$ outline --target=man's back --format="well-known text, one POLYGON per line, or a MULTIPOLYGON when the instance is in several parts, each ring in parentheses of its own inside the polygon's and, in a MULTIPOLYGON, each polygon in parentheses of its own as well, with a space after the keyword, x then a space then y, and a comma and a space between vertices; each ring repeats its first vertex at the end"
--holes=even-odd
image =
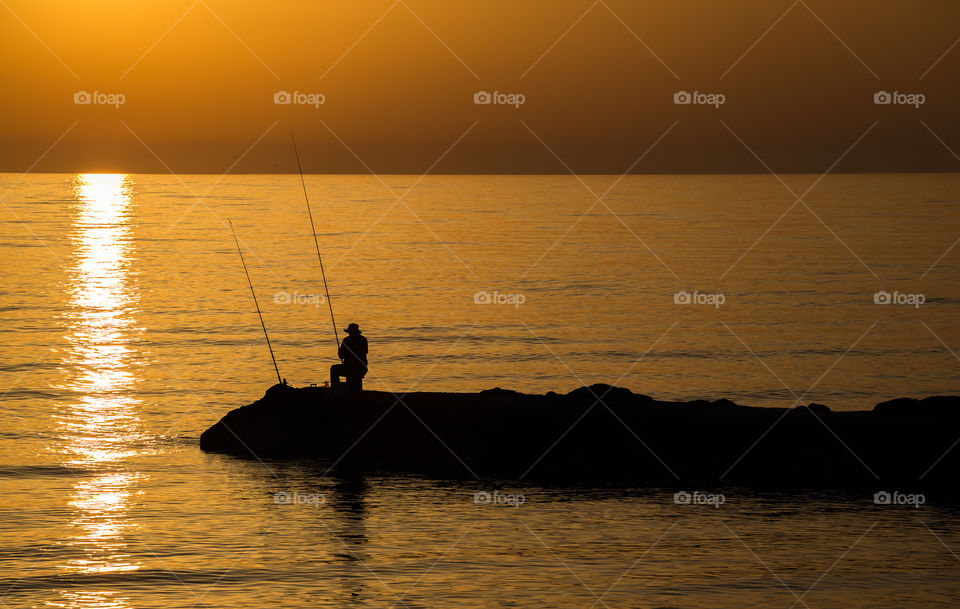
POLYGON ((366 367, 367 363, 368 344, 366 338, 360 334, 351 334, 343 339, 341 345, 339 354, 344 363, 353 366, 366 367))

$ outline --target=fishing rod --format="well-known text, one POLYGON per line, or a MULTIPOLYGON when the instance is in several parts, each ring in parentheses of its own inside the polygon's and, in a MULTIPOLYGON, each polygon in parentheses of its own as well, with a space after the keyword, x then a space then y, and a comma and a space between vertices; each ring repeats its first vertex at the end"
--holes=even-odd
POLYGON ((299 154, 294 134, 292 131, 291 136, 297 161, 299 174, 308 212, 317 254, 321 270, 325 293, 336 343, 339 351, 340 344, 339 335, 335 321, 332 306, 332 302, 330 297, 318 241, 317 235, 313 218, 306 187, 299 154))
POLYGON ((232 232, 234 237, 238 252, 255 304, 260 321, 266 340, 267 345, 273 362, 279 383, 283 384, 269 338, 267 332, 261 311, 259 307, 250 276, 244 260, 240 246, 232 221, 228 220, 232 232))

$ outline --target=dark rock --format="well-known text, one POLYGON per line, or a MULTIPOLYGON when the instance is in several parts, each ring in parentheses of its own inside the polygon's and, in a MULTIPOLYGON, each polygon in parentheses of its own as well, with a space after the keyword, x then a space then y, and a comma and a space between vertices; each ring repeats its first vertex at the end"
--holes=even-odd
POLYGON ((874 407, 874 413, 928 417, 932 416, 941 417, 955 417, 960 416, 960 397, 954 396, 932 396, 919 400, 908 398, 899 398, 879 403, 874 407))
POLYGON ((629 389, 611 386, 606 384, 598 383, 588 387, 584 386, 574 390, 566 394, 566 398, 580 402, 590 402, 591 405, 599 400, 609 405, 635 403, 645 401, 652 401, 649 396, 633 393, 629 389))
POLYGON ((817 416, 823 416, 828 415, 832 412, 830 408, 823 404, 817 403, 809 403, 811 404, 798 406, 794 410, 798 412, 807 412, 812 413, 817 416))
POLYGON ((514 390, 503 389, 498 387, 494 387, 496 388, 481 391, 479 395, 490 396, 501 396, 499 397, 512 396, 510 397, 522 395, 521 393, 514 390))
POLYGON ((703 481, 798 488, 876 488, 878 478, 888 487, 953 489, 960 467, 960 450, 950 450, 960 435, 957 396, 885 402, 872 411, 833 412, 819 403, 796 409, 792 417, 784 408, 751 408, 727 400, 663 403, 621 388, 594 384, 565 394, 530 395, 502 389, 473 393, 412 392, 403 396, 402 406, 392 392, 366 391, 357 397, 335 396, 329 389, 273 386, 261 400, 231 411, 201 435, 201 449, 264 459, 306 455, 322 460, 325 468, 356 472, 399 471, 449 478, 494 477, 504 479, 580 481, 640 481, 643 485, 703 481), (605 407, 596 406, 596 396, 604 395, 605 407))

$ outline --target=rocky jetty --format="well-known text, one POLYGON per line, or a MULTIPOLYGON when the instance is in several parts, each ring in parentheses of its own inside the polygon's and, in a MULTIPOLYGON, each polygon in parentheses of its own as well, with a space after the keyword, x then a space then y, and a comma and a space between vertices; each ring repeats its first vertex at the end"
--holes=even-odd
POLYGON ((260 400, 232 411, 201 435, 201 449, 263 459, 297 457, 316 457, 334 471, 367 472, 408 472, 441 477, 584 481, 704 482, 730 484, 754 484, 790 488, 952 488, 960 467, 960 414, 959 397, 905 398, 880 403, 871 411, 834 411, 820 403, 789 409, 740 406, 724 398, 716 401, 664 402, 607 384, 582 387, 566 394, 524 394, 499 388, 475 393, 418 392, 402 395, 368 390, 358 397, 338 396, 326 388, 273 385, 260 400))

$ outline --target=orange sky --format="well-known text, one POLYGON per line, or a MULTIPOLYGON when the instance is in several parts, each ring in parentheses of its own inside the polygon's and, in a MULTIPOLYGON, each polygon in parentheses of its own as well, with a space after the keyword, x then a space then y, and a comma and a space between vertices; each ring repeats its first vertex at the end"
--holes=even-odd
POLYGON ((959 170, 960 162, 944 145, 960 153, 960 122, 957 118, 960 45, 947 52, 960 36, 960 4, 952 0, 889 1, 747 0, 734 1, 542 0, 466 2, 451 0, 256 1, 248 0, 5 0, 0 5, 0 52, 4 58, 0 171, 25 171, 69 129, 33 171, 226 172, 294 171, 288 132, 296 130, 308 172, 336 172, 424 172, 438 161, 435 172, 567 172, 624 172, 667 131, 634 170, 641 172, 766 171, 745 144, 775 171, 824 171, 877 122, 837 168, 842 171, 959 170), (875 105, 872 97, 879 90, 924 94, 923 106, 875 105), (473 96, 479 90, 524 94, 524 105, 476 105, 473 96), (679 90, 723 93, 723 106, 673 104, 679 90), (323 94, 323 105, 274 104, 274 94, 279 90, 323 94), (77 91, 122 94, 123 105, 74 104, 77 91))

